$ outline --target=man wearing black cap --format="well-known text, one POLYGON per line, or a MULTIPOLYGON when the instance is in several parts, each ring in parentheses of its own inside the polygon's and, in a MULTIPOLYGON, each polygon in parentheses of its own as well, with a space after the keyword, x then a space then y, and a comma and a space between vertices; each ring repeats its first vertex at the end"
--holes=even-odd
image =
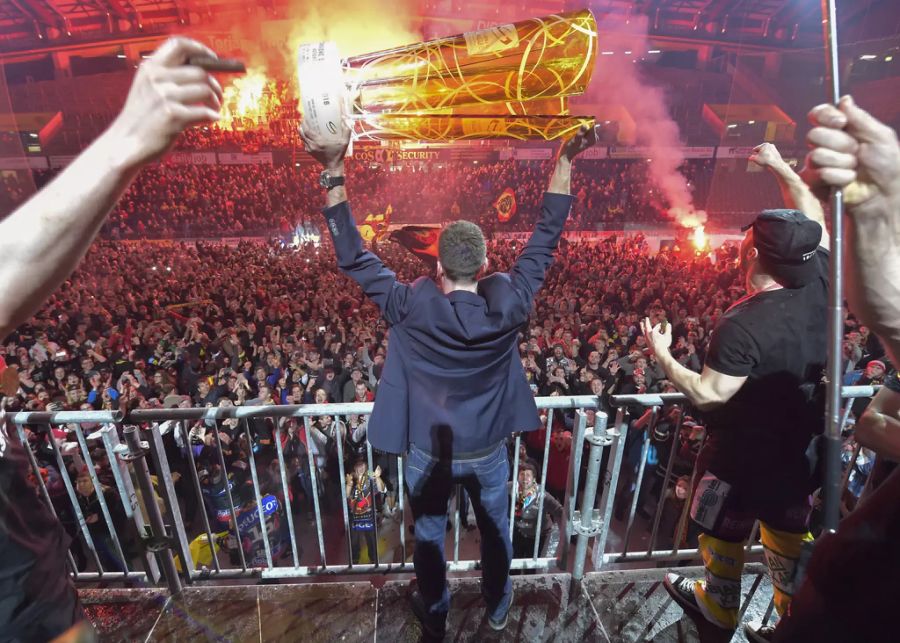
MULTIPOLYGON (((756 149, 753 161, 771 168, 781 182, 790 205, 799 204, 807 214, 795 209, 765 210, 747 228, 740 252, 740 266, 745 278, 747 295, 735 303, 716 324, 702 374, 697 374, 680 365, 670 354, 671 328, 652 327, 648 318, 641 327, 667 376, 705 415, 709 436, 697 459, 691 517, 701 531, 700 547, 706 570, 706 582, 690 580, 676 574, 667 575, 665 587, 683 608, 714 628, 731 631, 738 625, 744 546, 757 519, 775 594, 775 607, 781 615, 790 603, 795 568, 803 542, 808 539, 809 495, 815 486, 806 454, 811 438, 822 429, 824 410, 816 405, 814 395, 825 368, 828 277, 828 241, 821 207, 797 175, 783 162, 773 146, 765 144, 756 149)), ((769 628, 747 629, 751 640, 768 641, 769 628)))

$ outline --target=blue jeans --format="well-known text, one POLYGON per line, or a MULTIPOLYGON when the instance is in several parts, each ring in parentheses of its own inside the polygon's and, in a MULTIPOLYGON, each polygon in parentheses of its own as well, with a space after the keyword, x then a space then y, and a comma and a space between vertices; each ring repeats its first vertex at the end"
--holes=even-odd
POLYGON ((482 593, 491 617, 505 615, 511 600, 510 566, 512 558, 512 547, 509 531, 509 497, 507 485, 509 468, 506 446, 501 443, 495 452, 487 456, 469 460, 454 459, 450 460, 437 459, 411 445, 405 467, 405 477, 415 524, 414 564, 420 593, 433 628, 443 629, 449 609, 450 598, 446 575, 445 543, 449 499, 455 484, 461 484, 471 499, 481 537, 482 593))

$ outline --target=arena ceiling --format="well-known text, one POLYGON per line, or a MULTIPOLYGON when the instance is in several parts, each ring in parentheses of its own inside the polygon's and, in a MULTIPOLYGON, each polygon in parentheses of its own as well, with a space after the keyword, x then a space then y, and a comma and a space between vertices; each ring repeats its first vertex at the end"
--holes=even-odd
MULTIPOLYGON (((289 0, 265 0, 253 2, 246 0, 0 0, 0 53, 63 47, 79 44, 144 37, 181 29, 186 25, 201 25, 214 15, 221 20, 222 14, 252 11, 269 11, 283 16, 289 0)), ((539 0, 533 3, 519 0, 523 13, 539 5, 542 12, 590 6, 600 18, 604 14, 624 15, 647 14, 652 36, 692 41, 753 44, 777 49, 812 46, 821 41, 820 0, 559 0, 539 0)), ((873 19, 873 12, 896 12, 896 0, 838 0, 839 19, 844 28, 855 29, 868 22, 868 29, 893 29, 890 33, 866 34, 874 38, 897 33, 897 21, 873 19)), ((500 0, 426 0, 421 4, 423 16, 475 12, 497 4, 500 0)))

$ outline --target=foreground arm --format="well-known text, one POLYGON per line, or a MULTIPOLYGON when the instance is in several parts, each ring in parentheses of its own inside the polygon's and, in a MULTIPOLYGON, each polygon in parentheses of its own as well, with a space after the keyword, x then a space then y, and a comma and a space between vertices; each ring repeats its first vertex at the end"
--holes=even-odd
POLYGON ((854 314, 878 334, 893 362, 900 363, 900 152, 896 132, 858 107, 850 97, 844 97, 838 107, 822 104, 810 111, 810 119, 815 127, 808 133, 808 142, 812 148, 803 177, 816 189, 835 187, 844 189, 845 201, 849 213, 845 248, 847 272, 846 295, 854 314))
POLYGON ((108 129, 53 181, 0 223, 0 337, 5 337, 38 310, 44 300, 70 275, 86 252, 109 212, 142 166, 167 150, 180 132, 189 125, 217 120, 221 89, 203 69, 183 65, 189 55, 215 55, 205 47, 191 40, 173 39, 164 44, 138 71, 122 112, 108 129))
POLYGON ((681 365, 671 354, 669 349, 672 340, 671 325, 667 325, 666 331, 662 332, 660 326, 653 327, 647 318, 641 325, 648 344, 654 352, 667 377, 680 392, 687 396, 691 403, 700 410, 711 410, 727 402, 741 389, 748 375, 730 375, 721 372, 706 364, 701 373, 696 373, 681 365))
MULTIPOLYGON (((348 202, 345 186, 336 186, 327 191, 324 214, 327 226, 333 240, 339 268, 361 286, 365 294, 376 303, 389 323, 394 324, 400 322, 406 315, 409 286, 398 281, 395 273, 387 268, 377 255, 365 249, 348 202)), ((339 143, 329 143, 301 129, 301 137, 307 152, 322 164, 326 172, 333 177, 345 177, 344 159, 351 133, 347 123, 342 121, 342 132, 343 140, 339 143)))
POLYGON ((893 388, 888 384, 877 393, 856 425, 855 434, 858 441, 861 445, 874 451, 879 455, 900 463, 900 389, 900 382, 896 371, 891 376, 893 380, 893 388))
POLYGON ((774 144, 770 143, 764 143, 755 148, 750 160, 760 166, 766 168, 774 175, 777 180, 787 207, 801 211, 809 218, 819 223, 823 230, 820 246, 827 249, 830 244, 830 239, 825 222, 824 211, 820 202, 800 176, 784 160, 774 144))

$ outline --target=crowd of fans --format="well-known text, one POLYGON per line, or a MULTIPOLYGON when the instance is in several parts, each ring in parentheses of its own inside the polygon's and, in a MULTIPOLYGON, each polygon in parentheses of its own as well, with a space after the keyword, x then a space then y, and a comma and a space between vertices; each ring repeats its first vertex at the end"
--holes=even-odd
MULTIPOLYGON (((133 409, 373 401, 377 391, 390 334, 376 308, 337 269, 328 242, 292 248, 273 243, 96 243, 75 275, 32 321, 7 339, 5 361, 20 368, 19 394, 3 400, 8 410, 103 409, 129 411, 133 409)), ((638 331, 638 320, 645 315, 673 323, 678 360, 699 371, 714 323, 741 293, 733 250, 715 261, 665 253, 651 254, 642 235, 599 242, 563 244, 519 343, 522 362, 535 395, 597 394, 605 403, 610 394, 672 391, 638 331)), ((310 514, 316 496, 326 517, 342 526, 340 464, 344 465, 356 562, 378 516, 394 513, 399 486, 396 460, 374 453, 378 479, 367 484, 366 417, 316 418, 307 437, 301 421, 252 420, 247 429, 234 420, 167 427, 163 434, 192 535, 203 534, 203 510, 214 532, 227 532, 231 517, 225 489, 229 484, 236 507, 256 506, 248 464, 252 458, 260 475, 261 493, 284 502, 275 442, 281 440, 293 511, 310 514), (202 508, 191 485, 192 465, 198 474, 204 500, 202 508)), ((653 455, 641 491, 641 512, 665 495, 662 540, 672 542, 681 520, 686 482, 705 432, 699 422, 687 417, 679 434, 673 428, 678 417, 668 412, 652 432, 653 455), (661 477, 671 449, 677 450, 674 477, 664 486, 661 477)), ((106 530, 93 483, 70 431, 53 432, 64 452, 100 556, 108 567, 121 559, 106 530)), ((572 445, 572 414, 554 414, 546 482, 548 493, 562 500, 572 445)), ((858 382, 877 382, 878 371, 869 363, 883 358, 877 340, 848 316, 847 371, 858 382)), ((47 437, 31 426, 31 443, 56 506, 73 535, 77 530, 47 437)), ((619 491, 618 516, 629 506, 648 416, 635 407, 619 491)), ((395 243, 379 242, 376 251, 405 280, 425 273, 424 263, 395 243)), ((489 258, 493 269, 508 270, 522 246, 504 239, 490 243, 489 258)), ((547 415, 544 430, 528 434, 523 441, 523 460, 542 472, 547 415)), ((109 463, 96 436, 87 440, 104 494, 115 488, 109 463)), ((82 569, 89 561, 76 541, 74 552, 82 569)), ((123 515, 111 517, 128 534, 123 515)), ((127 558, 137 549, 120 543, 127 558)))
MULTIPOLYGON (((317 170, 309 165, 183 165, 163 164, 145 168, 110 216, 101 234, 110 239, 196 238, 230 236, 266 236, 282 232, 315 217, 322 202, 317 170)), ((553 164, 549 161, 452 162, 390 166, 350 161, 347 173, 356 215, 379 214, 391 207, 393 223, 434 224, 465 217, 478 222, 489 232, 529 231, 536 222, 546 181, 553 164), (515 190, 517 211, 509 222, 500 223, 493 202, 508 188, 515 190)), ((666 214, 668 203, 648 178, 646 161, 603 160, 579 164, 573 172, 573 194, 577 196, 567 230, 618 230, 673 224, 666 214)), ((23 171, 1 176, 0 214, 4 214, 53 177, 55 170, 36 171, 34 181, 23 171)), ((683 170, 693 188, 697 207, 703 209, 715 171, 712 161, 699 160, 686 163, 683 170)), ((712 227, 735 227, 744 221, 734 219, 734 213, 713 214, 712 227)))

